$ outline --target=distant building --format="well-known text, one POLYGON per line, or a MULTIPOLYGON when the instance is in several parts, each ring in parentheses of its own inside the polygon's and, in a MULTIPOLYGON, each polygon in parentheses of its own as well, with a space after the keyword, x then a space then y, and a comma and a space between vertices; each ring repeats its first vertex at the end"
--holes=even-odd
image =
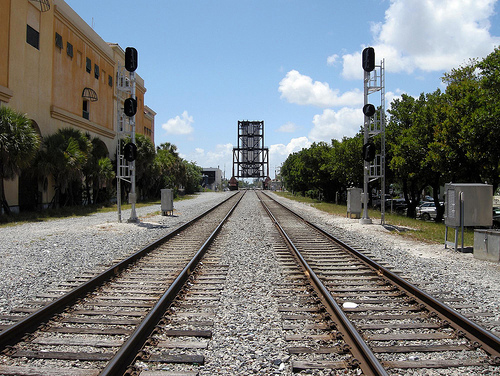
POLYGON ((281 191, 282 189, 282 182, 279 180, 275 179, 271 181, 269 189, 273 191, 281 191))
MULTIPOLYGON (((117 89, 118 65, 124 66, 124 50, 116 44, 108 44, 62 0, 41 1, 31 0, 0 0, 0 95, 0 106, 8 106, 27 115, 42 138, 63 128, 72 127, 100 138, 107 148, 111 160, 115 159, 117 141, 118 111, 123 105, 123 97, 117 89)), ((14 212, 24 206, 29 207, 31 203, 25 200, 35 200, 38 206, 50 202, 54 195, 54 189, 50 175, 43 184, 21 176, 11 181, 5 181, 6 197, 14 212), (31 187, 35 194, 25 194, 21 187, 31 187)), ((148 136, 154 143, 154 111, 145 105, 144 98, 146 91, 143 78, 136 74, 136 92, 138 107, 136 118, 136 132, 148 136)))
POLYGON ((214 191, 219 190, 221 190, 222 176, 222 171, 218 168, 204 168, 202 172, 203 177, 202 182, 202 187, 207 188, 214 191))

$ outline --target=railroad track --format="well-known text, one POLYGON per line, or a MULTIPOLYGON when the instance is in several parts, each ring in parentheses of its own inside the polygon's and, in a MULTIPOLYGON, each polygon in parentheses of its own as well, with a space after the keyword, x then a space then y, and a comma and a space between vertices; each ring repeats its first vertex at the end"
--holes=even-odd
POLYGON ((60 288, 45 295, 31 307, 19 309, 10 315, 13 324, 0 332, 0 343, 5 350, 0 356, 0 375, 62 375, 95 376, 100 375, 183 376, 311 373, 321 375, 441 374, 442 370, 452 367, 462 374, 494 373, 500 371, 500 366, 491 364, 498 361, 497 338, 491 335, 487 345, 475 343, 483 330, 471 334, 458 327, 440 308, 426 306, 421 296, 409 293, 396 284, 400 278, 369 260, 365 251, 357 258, 357 252, 327 237, 266 196, 260 198, 273 214, 272 221, 268 218, 253 192, 249 192, 241 205, 235 208, 236 197, 214 210, 198 222, 172 233, 165 239, 140 251, 124 264, 84 278, 93 283, 84 289, 80 279, 63 284, 60 288), (60 305, 50 313, 32 313, 38 321, 21 330, 30 316, 24 317, 42 304, 45 311, 54 297, 60 305), (219 233, 221 218, 234 208, 237 213, 228 219, 231 230, 222 229, 221 235, 210 241, 205 239, 219 233), (262 220, 259 233, 245 223, 262 220), (243 273, 240 257, 247 259, 249 273, 243 273), (260 245, 252 251, 244 249, 249 240, 260 245), (65 288, 83 293, 68 299, 65 288), (268 316, 262 312, 268 308, 278 311, 268 316), (196 228, 204 228, 204 237, 198 235, 196 228), (268 254, 270 263, 265 262, 264 252, 268 254), (425 373, 434 367, 437 373, 425 373), (256 297, 264 291, 266 298, 256 297), (271 269, 274 277, 266 278, 271 269))
MULTIPOLYGON (((161 331, 163 336, 207 336, 208 330, 169 329, 166 325, 172 322, 163 317, 193 274, 204 254, 244 194, 237 193, 207 212, 96 276, 91 276, 82 284, 80 279, 62 286, 62 290, 57 290, 42 296, 29 307, 20 308, 11 315, 0 317, 4 322, 10 320, 11 325, 3 325, 0 334, 0 375, 76 375, 81 376, 133 374, 140 368, 140 362, 175 363, 202 363, 204 357, 196 355, 177 354, 170 350, 176 348, 176 341, 160 341, 159 347, 168 350, 158 352, 152 356, 143 348, 151 334, 161 331)), ((223 273, 225 266, 213 265, 212 271, 205 271, 205 277, 214 282, 213 275, 223 273)), ((186 346, 185 341, 177 346, 186 346)))
POLYGON ((299 216, 266 195, 259 193, 259 198, 280 231, 308 279, 308 284, 293 268, 293 262, 285 251, 281 253, 282 261, 291 267, 291 272, 298 283, 291 293, 302 298, 304 314, 283 318, 293 320, 306 320, 285 323, 285 327, 291 331, 307 327, 314 331, 310 335, 290 336, 290 341, 309 339, 310 346, 291 346, 289 350, 293 357, 292 368, 297 372, 308 369, 331 369, 360 368, 365 375, 404 374, 419 369, 441 369, 454 368, 462 374, 472 375, 484 372, 500 372, 500 339, 373 260, 364 252, 355 250, 299 216), (309 284, 313 286, 314 292, 307 288, 309 284), (323 308, 318 307, 318 300, 322 302, 323 308))

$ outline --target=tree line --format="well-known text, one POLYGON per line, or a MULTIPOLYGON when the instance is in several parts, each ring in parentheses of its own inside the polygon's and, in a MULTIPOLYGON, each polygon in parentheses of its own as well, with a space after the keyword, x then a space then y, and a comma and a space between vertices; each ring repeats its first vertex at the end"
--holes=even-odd
MULTIPOLYGON (((10 212, 9 205, 5 197, 4 180, 19 176, 28 177, 34 184, 48 185, 48 175, 53 177, 55 193, 49 205, 54 207, 101 203, 109 201, 116 193, 116 160, 111 160, 106 146, 102 140, 74 128, 64 128, 42 139, 32 125, 31 121, 23 114, 5 106, 0 106, 0 197, 5 214, 10 212)), ((193 193, 199 189, 202 176, 202 168, 181 158, 175 145, 166 142, 155 148, 151 140, 141 134, 136 134, 137 155, 136 162, 136 185, 138 196, 142 200, 159 198, 162 188, 171 188, 176 191, 182 187, 186 193, 193 193)), ((127 183, 122 183, 124 195, 128 194, 131 186, 127 183)))
MULTIPOLYGON (((475 183, 487 183, 492 185, 495 193, 500 182, 500 48, 496 49, 482 60, 476 59, 445 74, 441 79, 447 88, 443 91, 439 89, 431 93, 423 93, 417 98, 404 94, 392 102, 388 111, 385 136, 386 140, 386 186, 396 187, 405 199, 408 209, 408 216, 413 216, 423 191, 430 188, 438 211, 438 221, 442 218, 444 208, 439 206, 439 188, 448 182, 475 183)), ((320 196, 331 202, 337 194, 344 195, 348 187, 363 187, 363 128, 353 137, 345 137, 340 141, 332 140, 331 144, 320 142, 289 156, 282 166, 281 177, 287 189, 311 196, 320 196)), ((370 189, 379 189, 379 180, 370 185, 370 189)))

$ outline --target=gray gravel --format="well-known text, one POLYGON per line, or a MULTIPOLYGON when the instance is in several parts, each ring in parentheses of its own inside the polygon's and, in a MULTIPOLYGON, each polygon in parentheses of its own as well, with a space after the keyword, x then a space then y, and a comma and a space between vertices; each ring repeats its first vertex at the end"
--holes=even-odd
POLYGON ((250 375, 254 374, 265 375, 281 374, 288 371, 288 355, 279 307, 275 295, 283 278, 272 244, 271 234, 274 230, 273 225, 258 202, 253 192, 248 192, 224 227, 216 245, 223 250, 221 261, 229 266, 227 278, 215 320, 214 334, 210 342, 207 362, 200 370, 200 375, 250 375))
POLYGON ((307 204, 301 203, 280 198, 274 195, 279 200, 302 215, 307 219, 319 225, 352 246, 370 251, 375 257, 402 272, 403 276, 432 295, 437 294, 444 302, 448 298, 461 298, 460 305, 471 305, 476 306, 475 312, 488 312, 493 316, 475 317, 473 320, 479 323, 497 322, 497 325, 492 327, 493 331, 500 332, 500 264, 476 259, 472 253, 462 253, 444 247, 444 229, 443 233, 443 244, 430 244, 406 239, 394 232, 389 231, 381 225, 379 220, 373 220, 373 224, 367 225, 359 224, 359 220, 336 216, 321 212, 307 204))
POLYGON ((123 223, 118 223, 117 212, 95 214, 87 216, 24 224, 0 229, 0 313, 5 313, 27 301, 31 300, 38 294, 46 291, 50 285, 66 281, 87 272, 94 272, 99 265, 103 269, 114 260, 123 258, 164 235, 179 225, 190 220, 208 209, 228 196, 231 192, 208 192, 199 194, 193 199, 175 202, 173 216, 163 216, 156 214, 161 210, 159 205, 138 208, 136 212, 141 221, 140 223, 127 223, 126 221, 130 216, 130 210, 123 210, 122 215, 123 223))
MULTIPOLYGON (((124 257, 199 214, 232 193, 202 193, 194 199, 174 203, 174 216, 166 217, 155 214, 160 206, 141 208, 137 213, 141 220, 140 224, 118 223, 116 213, 103 214, 39 223, 25 224, 0 230, 0 313, 4 313, 43 292, 52 284, 66 281, 87 271, 93 271, 97 265, 109 265, 112 260, 124 257)), ((265 238, 272 223, 258 210, 254 210, 256 202, 243 200, 243 207, 235 212, 222 235, 228 237, 223 262, 230 264, 228 281, 245 281, 242 285, 234 286, 232 290, 225 291, 220 303, 224 309, 216 321, 210 348, 221 355, 209 360, 200 374, 253 374, 264 370, 269 374, 289 374, 289 364, 282 365, 287 361, 282 329, 269 324, 278 321, 277 307, 272 297, 280 278, 280 271, 276 269, 276 258, 272 253, 271 241, 265 238), (236 239, 232 236, 236 233, 242 234, 236 239)), ((440 292, 443 298, 462 297, 460 304, 477 305, 476 311, 491 312, 493 317, 479 317, 478 321, 500 321, 500 265, 474 259, 472 254, 464 254, 447 249, 441 244, 427 244, 404 239, 388 231, 378 224, 360 225, 357 220, 322 213, 308 205, 280 199, 311 220, 354 245, 365 248, 381 259, 400 270, 416 284, 431 292, 440 292)), ((123 218, 129 218, 129 212, 123 212, 123 218)))

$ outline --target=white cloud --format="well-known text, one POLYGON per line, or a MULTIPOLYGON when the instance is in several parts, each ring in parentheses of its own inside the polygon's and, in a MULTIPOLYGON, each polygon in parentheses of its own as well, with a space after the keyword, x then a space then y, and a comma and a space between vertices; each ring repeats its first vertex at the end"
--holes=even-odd
POLYGON ((290 70, 281 81, 279 85, 279 90, 281 93, 281 97, 292 103, 303 105, 312 105, 320 107, 353 106, 359 105, 363 103, 363 93, 358 89, 344 93, 339 96, 339 90, 334 90, 329 87, 328 83, 313 81, 311 77, 301 74, 295 70, 290 70))
MULTIPOLYGON (((381 59, 386 58, 386 68, 388 72, 412 72, 417 69, 424 71, 446 71, 465 63, 471 58, 483 57, 492 52, 495 46, 500 45, 500 38, 491 35, 489 31, 491 25, 489 19, 494 13, 494 5, 497 0, 391 0, 391 4, 385 13, 385 19, 383 23, 374 24, 371 29, 374 39, 374 45, 377 64, 381 59)), ((360 79, 363 73, 361 66, 361 52, 343 55, 343 77, 360 79)))
POLYGON ((285 156, 285 160, 289 154, 302 150, 303 148, 307 148, 312 144, 304 135, 303 137, 295 138, 291 139, 287 145, 281 144, 274 144, 269 147, 270 159, 274 156, 285 156))
POLYGON ((402 94, 407 94, 399 89, 396 89, 396 91, 395 93, 390 91, 386 92, 385 98, 386 100, 386 109, 390 109, 390 106, 392 102, 396 99, 401 99, 402 94))
POLYGON ((314 126, 309 135, 309 139, 315 142, 324 141, 328 143, 333 139, 341 140, 344 136, 351 137, 355 135, 363 124, 363 114, 361 108, 356 109, 345 107, 338 111, 334 111, 330 109, 325 109, 322 114, 314 116, 313 121, 314 126))
POLYGON ((339 55, 335 54, 334 55, 328 56, 327 59, 327 65, 334 65, 337 61, 339 57, 339 55))
MULTIPOLYGON (((307 137, 292 138, 287 145, 282 144, 278 144, 270 145, 269 150, 269 161, 271 170, 276 167, 281 166, 282 164, 287 158, 291 153, 297 152, 305 148, 309 148, 312 144, 307 137)), ((273 175, 275 171, 270 171, 270 174, 273 175)))
POLYGON ((291 122, 284 123, 281 127, 276 130, 277 132, 288 133, 292 133, 296 131, 297 131, 298 128, 297 125, 291 122))
POLYGON ((183 157, 184 159, 195 162, 199 166, 205 168, 214 168, 218 167, 222 170, 226 169, 226 175, 231 174, 232 162, 233 145, 229 143, 227 144, 217 144, 214 150, 206 151, 201 148, 195 148, 195 151, 192 153, 183 157))
POLYGON ((187 135, 193 133, 194 129, 192 125, 194 122, 193 117, 189 115, 187 111, 184 111, 181 116, 176 116, 175 118, 169 119, 166 123, 161 126, 166 132, 168 134, 183 135, 187 135))

